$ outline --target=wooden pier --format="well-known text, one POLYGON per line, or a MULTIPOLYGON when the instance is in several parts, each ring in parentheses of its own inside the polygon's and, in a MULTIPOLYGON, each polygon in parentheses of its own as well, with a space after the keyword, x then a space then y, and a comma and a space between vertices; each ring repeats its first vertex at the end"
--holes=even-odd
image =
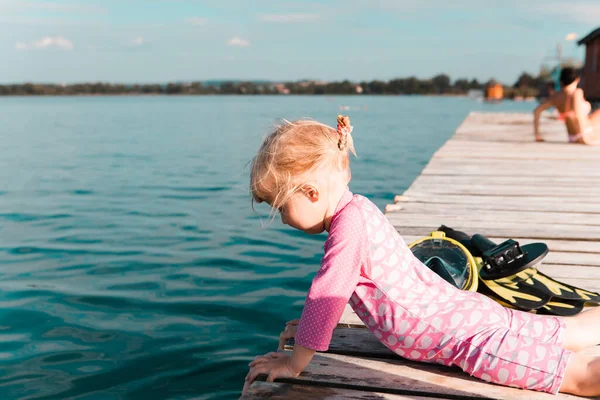
MULTIPOLYGON (((589 290, 600 291, 600 233, 600 147, 567 144, 564 123, 543 117, 541 127, 546 143, 533 143, 532 114, 471 113, 457 130, 454 136, 439 149, 414 183, 387 208, 385 213, 407 243, 428 235, 442 224, 471 234, 480 233, 497 242, 512 238, 523 244, 542 241, 549 246, 550 252, 539 269, 554 278, 589 290)), ((244 399, 270 398, 279 399, 423 399, 439 398, 458 399, 476 398, 499 399, 578 399, 576 396, 547 394, 489 384, 471 377, 457 368, 413 362, 400 358, 380 343, 365 327, 348 306, 334 333, 330 348, 327 352, 317 354, 306 370, 297 378, 273 383, 255 382, 244 399)), ((586 351, 600 356, 600 345, 586 351)))

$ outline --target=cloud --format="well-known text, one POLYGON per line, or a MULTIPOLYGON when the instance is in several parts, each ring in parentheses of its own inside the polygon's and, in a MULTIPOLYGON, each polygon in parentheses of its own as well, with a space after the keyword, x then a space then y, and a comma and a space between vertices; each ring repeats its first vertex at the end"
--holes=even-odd
POLYGON ((594 0, 594 2, 581 2, 577 3, 571 2, 566 6, 565 3, 557 1, 545 4, 536 8, 536 11, 541 13, 550 14, 561 17, 565 20, 586 24, 595 25, 600 21, 600 4, 594 0))
POLYGON ((233 37, 233 38, 226 42, 228 46, 243 47, 247 47, 251 44, 250 43, 248 40, 238 37, 233 37))
POLYGON ((73 50, 74 46, 72 41, 60 36, 54 37, 46 36, 36 41, 28 42, 30 43, 22 42, 17 42, 14 47, 19 50, 38 49, 56 48, 69 51, 73 50))
POLYGON ((567 41, 572 41, 577 39, 578 35, 575 33, 570 33, 566 35, 564 39, 567 41))
POLYGON ((142 46, 145 42, 143 37, 141 36, 137 36, 136 38, 132 39, 129 43, 130 46, 139 47, 137 46, 142 46))
POLYGON ((206 22, 206 18, 200 17, 190 17, 186 19, 186 23, 191 24, 189 25, 201 26, 205 24, 206 22))
POLYGON ((304 22, 308 22, 315 21, 321 19, 321 16, 317 14, 301 13, 290 13, 288 14, 268 14, 260 16, 260 20, 266 22, 283 23, 304 22))

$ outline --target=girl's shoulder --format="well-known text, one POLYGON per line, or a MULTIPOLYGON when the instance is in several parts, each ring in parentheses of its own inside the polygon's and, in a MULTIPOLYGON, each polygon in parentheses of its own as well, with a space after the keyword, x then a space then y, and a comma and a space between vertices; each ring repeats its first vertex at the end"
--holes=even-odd
POLYGON ((352 200, 348 205, 353 205, 359 209, 363 215, 367 215, 375 213, 381 213, 381 210, 370 200, 366 197, 362 195, 358 194, 353 194, 352 200))

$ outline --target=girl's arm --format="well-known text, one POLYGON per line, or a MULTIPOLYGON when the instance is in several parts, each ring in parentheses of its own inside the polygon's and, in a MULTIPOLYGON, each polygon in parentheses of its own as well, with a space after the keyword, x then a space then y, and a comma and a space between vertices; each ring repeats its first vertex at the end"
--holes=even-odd
POLYGON ((244 392, 259 374, 268 374, 267 381, 271 382, 276 378, 296 377, 305 369, 317 351, 323 351, 328 349, 333 330, 339 321, 348 302, 358 283, 362 264, 366 258, 368 238, 363 217, 358 207, 350 203, 336 218, 332 223, 329 237, 325 245, 325 251, 321 268, 313 279, 295 335, 295 344, 291 357, 281 352, 274 352, 255 358, 250 364, 251 369, 247 376, 244 388, 244 392))
POLYGON ((576 89, 574 96, 574 110, 577 117, 578 125, 578 132, 584 133, 586 126, 583 122, 588 120, 588 111, 586 101, 584 97, 582 89, 576 89))
POLYGON ((315 350, 309 349, 297 344, 295 344, 291 357, 282 352, 272 352, 265 355, 257 357, 249 364, 250 370, 245 379, 245 383, 242 391, 242 395, 246 393, 248 389, 259 374, 268 374, 267 382, 272 382, 276 379, 281 378, 293 378, 298 376, 308 365, 315 354, 315 350))
POLYGON ((346 306, 360 279, 361 268, 367 257, 368 238, 364 218, 358 206, 351 203, 344 208, 332 223, 329 236, 324 246, 325 252, 320 269, 315 276, 305 302, 295 337, 295 343, 317 351, 326 351, 329 346, 333 332, 343 313, 346 306))
POLYGON ((295 343, 292 354, 290 358, 289 366, 291 371, 296 374, 296 376, 300 374, 308 365, 312 359, 316 351, 302 346, 295 343))

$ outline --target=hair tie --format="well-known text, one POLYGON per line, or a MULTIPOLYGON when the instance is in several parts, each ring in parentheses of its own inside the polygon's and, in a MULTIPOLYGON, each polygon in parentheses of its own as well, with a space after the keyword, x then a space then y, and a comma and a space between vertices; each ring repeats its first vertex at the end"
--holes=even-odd
POLYGON ((353 128, 350 124, 350 119, 348 116, 338 115, 337 120, 337 131, 339 136, 338 145, 339 150, 345 150, 347 142, 347 136, 352 132, 353 128))

